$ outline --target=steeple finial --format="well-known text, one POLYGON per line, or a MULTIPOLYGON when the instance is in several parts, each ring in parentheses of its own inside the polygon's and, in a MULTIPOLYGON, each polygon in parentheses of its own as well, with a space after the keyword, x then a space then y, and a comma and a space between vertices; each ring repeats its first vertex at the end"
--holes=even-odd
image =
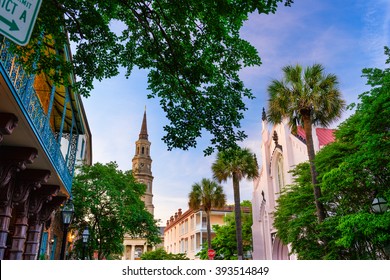
POLYGON ((278 135, 276 131, 274 131, 272 139, 274 140, 276 146, 278 146, 278 135))
POLYGON ((146 105, 145 108, 142 124, 141 129, 139 136, 139 139, 144 139, 148 140, 147 124, 146 113, 146 105))
POLYGON ((266 118, 266 113, 264 108, 263 106, 262 113, 262 120, 265 121, 267 117, 266 118))

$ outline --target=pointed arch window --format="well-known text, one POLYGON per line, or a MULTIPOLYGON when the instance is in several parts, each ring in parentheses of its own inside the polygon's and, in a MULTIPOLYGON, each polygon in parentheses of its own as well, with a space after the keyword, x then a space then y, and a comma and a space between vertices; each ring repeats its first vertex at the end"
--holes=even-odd
POLYGON ((285 184, 284 185, 284 180, 283 163, 283 157, 280 155, 277 160, 276 170, 277 178, 277 183, 279 191, 281 191, 283 188, 285 184))

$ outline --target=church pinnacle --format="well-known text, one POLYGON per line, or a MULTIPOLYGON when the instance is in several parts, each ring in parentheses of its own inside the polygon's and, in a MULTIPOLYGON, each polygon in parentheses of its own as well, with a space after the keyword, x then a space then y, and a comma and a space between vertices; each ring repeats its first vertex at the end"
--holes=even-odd
POLYGON ((146 113, 146 106, 145 108, 142 124, 139 136, 139 139, 144 139, 148 140, 147 124, 146 113))

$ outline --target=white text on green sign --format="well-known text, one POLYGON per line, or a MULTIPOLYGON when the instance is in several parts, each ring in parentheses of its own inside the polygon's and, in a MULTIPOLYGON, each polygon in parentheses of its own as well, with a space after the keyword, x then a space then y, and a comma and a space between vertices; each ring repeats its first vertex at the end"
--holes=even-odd
POLYGON ((35 21, 37 17, 42 0, 0 0, 0 33, 12 40, 16 43, 20 45, 26 45, 30 38, 34 25, 35 21))

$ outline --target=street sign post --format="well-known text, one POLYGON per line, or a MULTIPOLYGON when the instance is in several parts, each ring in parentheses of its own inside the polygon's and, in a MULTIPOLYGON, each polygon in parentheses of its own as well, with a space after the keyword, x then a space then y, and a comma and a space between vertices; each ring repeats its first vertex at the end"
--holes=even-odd
POLYGON ((209 260, 213 260, 215 256, 215 250, 211 249, 208 249, 208 254, 209 260))
POLYGON ((8 38, 17 44, 23 46, 28 44, 42 1, 43 0, 0 0, 0 33, 8 38))

